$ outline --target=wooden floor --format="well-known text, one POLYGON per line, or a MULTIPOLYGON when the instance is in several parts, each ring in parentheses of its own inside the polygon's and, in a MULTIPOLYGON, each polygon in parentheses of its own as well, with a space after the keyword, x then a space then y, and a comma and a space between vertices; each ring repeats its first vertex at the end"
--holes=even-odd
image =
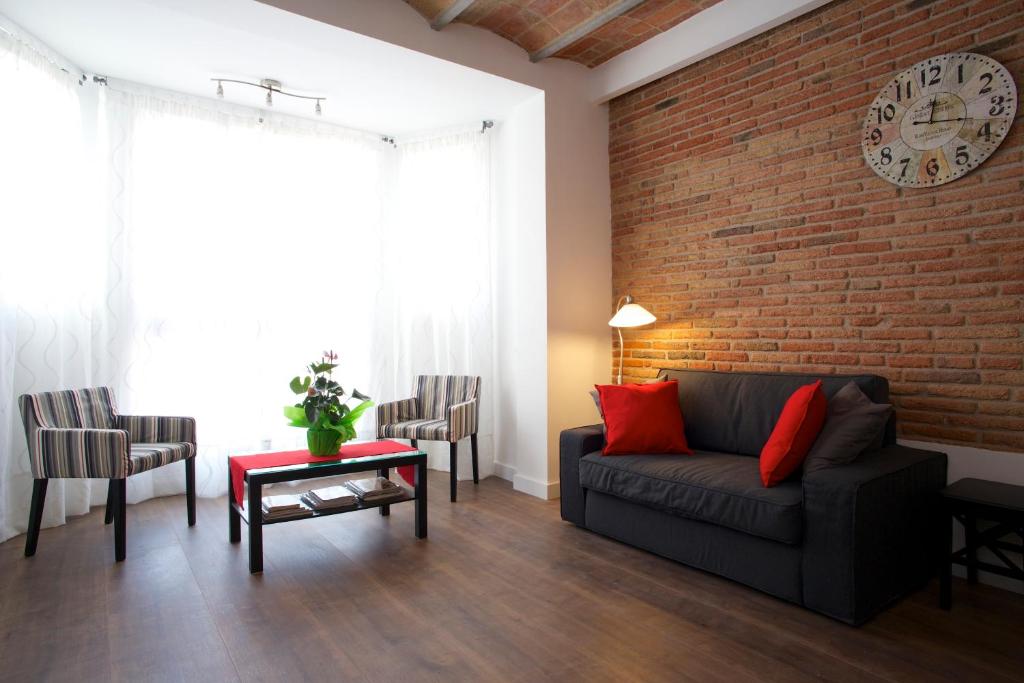
POLYGON ((251 577, 247 570, 246 543, 228 544, 225 500, 200 500, 198 526, 187 528, 183 497, 157 499, 128 508, 128 561, 113 564, 112 528, 102 524, 102 508, 58 528, 43 530, 35 558, 23 558, 24 535, 0 545, 0 680, 147 681, 404 681, 723 681, 876 680, 1021 681, 1024 676, 1024 596, 957 581, 950 614, 936 608, 936 586, 909 598, 858 630, 743 587, 575 528, 559 520, 557 501, 547 503, 512 491, 508 483, 495 478, 460 485, 460 503, 448 503, 446 475, 431 472, 430 538, 415 540, 411 504, 396 505, 387 519, 373 510, 265 528, 265 573, 251 577))

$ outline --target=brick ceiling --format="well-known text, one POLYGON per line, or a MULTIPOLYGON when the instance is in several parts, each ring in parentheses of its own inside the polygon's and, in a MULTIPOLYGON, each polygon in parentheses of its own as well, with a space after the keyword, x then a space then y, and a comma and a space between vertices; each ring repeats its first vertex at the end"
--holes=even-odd
MULTIPOLYGON (((676 25, 721 0, 646 0, 638 4, 627 0, 475 0, 459 13, 453 21, 487 29, 517 44, 532 55, 597 17, 607 17, 619 7, 637 5, 558 50, 550 56, 572 60, 590 67, 594 67, 676 25)), ((453 6, 460 3, 456 0, 404 0, 429 21, 434 21, 453 6)))

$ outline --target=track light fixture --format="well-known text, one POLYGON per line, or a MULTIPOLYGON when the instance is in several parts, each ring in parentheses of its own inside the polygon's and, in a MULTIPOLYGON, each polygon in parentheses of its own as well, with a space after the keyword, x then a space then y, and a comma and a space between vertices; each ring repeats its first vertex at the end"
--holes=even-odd
POLYGON ((220 98, 224 97, 223 83, 233 83, 260 88, 266 91, 265 105, 269 107, 273 106, 273 95, 276 94, 299 99, 314 100, 315 104, 314 113, 319 116, 323 114, 322 103, 328 98, 320 96, 301 95, 284 91, 281 82, 273 79, 262 79, 257 83, 242 80, 225 78, 212 78, 211 81, 217 82, 216 95, 220 98))

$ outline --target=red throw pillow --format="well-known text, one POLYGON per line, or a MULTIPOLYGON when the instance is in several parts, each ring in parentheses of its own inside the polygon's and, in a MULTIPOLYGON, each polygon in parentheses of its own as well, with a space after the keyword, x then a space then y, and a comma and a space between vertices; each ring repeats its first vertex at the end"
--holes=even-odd
POLYGON ((603 455, 648 454, 692 454, 686 442, 683 419, 678 400, 678 382, 674 380, 655 384, 635 385, 596 385, 606 426, 606 444, 603 450, 603 455))
POLYGON ((800 387, 788 399, 774 428, 760 455, 760 472, 764 487, 771 487, 780 483, 799 468, 822 428, 826 417, 827 401, 820 381, 800 387))

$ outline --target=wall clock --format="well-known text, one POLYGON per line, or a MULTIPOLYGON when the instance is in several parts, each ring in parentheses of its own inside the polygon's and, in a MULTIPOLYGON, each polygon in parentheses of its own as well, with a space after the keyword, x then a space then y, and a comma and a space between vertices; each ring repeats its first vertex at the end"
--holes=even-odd
POLYGON ((951 182, 976 168, 992 154, 1007 135, 1016 113, 1017 93, 1013 78, 1006 68, 992 58, 972 53, 947 53, 922 61, 899 73, 883 88, 871 105, 864 122, 862 148, 867 163, 881 178, 903 187, 929 187, 951 182))

